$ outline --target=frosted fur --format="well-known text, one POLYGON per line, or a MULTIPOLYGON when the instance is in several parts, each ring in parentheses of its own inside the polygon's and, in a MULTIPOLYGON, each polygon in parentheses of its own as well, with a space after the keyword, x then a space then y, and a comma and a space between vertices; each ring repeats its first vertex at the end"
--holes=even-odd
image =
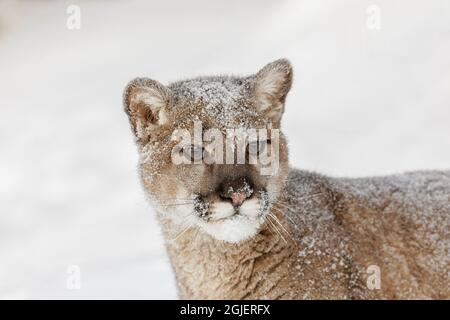
POLYGON ((381 177, 351 179, 330 177, 289 168, 287 146, 284 136, 280 134, 279 170, 276 176, 264 177, 257 173, 257 165, 173 165, 169 155, 173 145, 170 136, 174 129, 180 127, 192 130, 194 121, 201 121, 205 127, 226 128, 279 128, 279 122, 292 79, 292 70, 287 60, 276 60, 254 75, 243 77, 204 77, 172 83, 166 87, 150 79, 136 79, 127 86, 124 97, 125 107, 136 135, 140 156, 139 170, 143 187, 157 211, 176 278, 180 297, 190 299, 450 299, 450 171, 424 171, 381 177), (164 110, 168 121, 158 126, 151 122, 142 125, 141 132, 135 132, 134 117, 130 104, 134 89, 144 86, 155 87, 165 100, 164 110), (230 212, 231 206, 220 192, 245 191, 247 197, 236 214, 230 212), (366 283, 372 266, 380 268, 380 289, 370 289, 366 283))
POLYGON ((246 106, 237 102, 243 99, 245 92, 249 87, 248 79, 242 79, 224 76, 225 77, 206 77, 182 81, 169 85, 175 99, 180 100, 188 100, 192 103, 202 103, 205 107, 202 112, 215 119, 218 126, 224 128, 231 128, 235 126, 248 126, 245 114, 251 112, 246 106), (238 113, 242 115, 241 122, 236 123, 238 113))
POLYGON ((261 113, 268 111, 267 116, 274 121, 279 121, 282 116, 284 99, 290 88, 292 80, 292 69, 288 61, 284 60, 279 60, 274 63, 269 64, 256 74, 255 90, 255 94, 257 98, 258 111, 261 113))
POLYGON ((450 247, 450 172, 418 172, 384 177, 349 179, 336 179, 309 172, 291 169, 282 194, 271 210, 289 232, 283 234, 287 242, 271 231, 266 223, 252 239, 233 245, 227 245, 192 229, 173 246, 169 246, 169 253, 174 261, 181 297, 185 298, 276 299, 450 299, 449 283, 450 247), (369 290, 367 286, 368 266, 377 265, 381 271, 381 289, 369 290))

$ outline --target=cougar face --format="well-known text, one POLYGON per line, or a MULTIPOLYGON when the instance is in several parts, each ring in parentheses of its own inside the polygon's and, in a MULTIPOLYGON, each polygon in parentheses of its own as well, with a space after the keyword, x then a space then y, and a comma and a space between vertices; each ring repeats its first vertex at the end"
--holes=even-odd
POLYGON ((268 65, 254 75, 246 77, 206 77, 176 82, 165 86, 153 80, 142 78, 135 79, 127 86, 124 96, 124 103, 138 147, 140 156, 140 175, 145 190, 163 220, 168 219, 184 228, 198 228, 219 240, 237 242, 253 237, 265 220, 265 216, 282 189, 288 168, 286 140, 279 130, 285 99, 292 83, 292 68, 286 60, 278 60, 268 65))

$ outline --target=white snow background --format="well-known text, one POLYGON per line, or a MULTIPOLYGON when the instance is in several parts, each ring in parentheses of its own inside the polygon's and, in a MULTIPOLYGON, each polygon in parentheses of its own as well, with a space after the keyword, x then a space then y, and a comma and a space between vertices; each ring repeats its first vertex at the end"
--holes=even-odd
POLYGON ((291 162, 294 166, 340 176, 380 175, 413 169, 450 168, 450 0, 399 0, 217 1, 19 1, 0 0, 0 299, 137 298, 176 298, 175 280, 164 249, 159 227, 139 185, 136 169, 137 155, 127 120, 121 105, 122 91, 127 82, 137 76, 148 76, 164 83, 191 76, 224 73, 251 74, 272 60, 282 57, 290 59, 295 69, 295 81, 287 101, 284 128, 290 142, 291 162), (67 30, 68 4, 78 4, 81 9, 81 30, 67 30), (377 5, 381 11, 381 29, 375 30, 366 27, 368 5, 377 5), (66 286, 69 265, 81 267, 81 289, 69 290, 66 286))

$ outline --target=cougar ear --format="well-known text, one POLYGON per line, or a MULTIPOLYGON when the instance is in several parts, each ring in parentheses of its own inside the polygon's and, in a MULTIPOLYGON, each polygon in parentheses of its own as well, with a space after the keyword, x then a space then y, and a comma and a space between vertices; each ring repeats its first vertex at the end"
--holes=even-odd
POLYGON ((285 59, 280 59, 266 65, 254 76, 253 93, 256 99, 256 107, 258 111, 266 116, 271 120, 276 123, 280 122, 284 109, 284 104, 287 94, 291 88, 293 71, 290 62, 285 59))
POLYGON ((170 90, 158 82, 147 78, 137 78, 133 80, 126 86, 124 94, 124 106, 125 110, 128 115, 131 127, 138 141, 142 141, 149 137, 150 133, 159 126, 167 123, 166 109, 169 103, 170 97, 170 90))

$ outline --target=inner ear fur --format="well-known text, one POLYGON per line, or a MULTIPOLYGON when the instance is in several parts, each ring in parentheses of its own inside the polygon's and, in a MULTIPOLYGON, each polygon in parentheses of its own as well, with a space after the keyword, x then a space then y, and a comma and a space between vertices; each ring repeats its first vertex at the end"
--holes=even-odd
POLYGON ((125 88, 123 101, 125 111, 128 115, 131 127, 135 135, 139 139, 143 139, 149 135, 152 130, 166 123, 167 123, 167 117, 166 110, 170 100, 170 90, 160 83, 154 80, 146 78, 136 78, 129 83, 125 88))
POLYGON ((286 97, 292 85, 293 71, 291 64, 287 59, 280 59, 266 65, 254 76, 253 83, 253 93, 256 99, 256 104, 257 110, 265 115, 274 122, 279 122, 284 111, 284 105, 286 97))

